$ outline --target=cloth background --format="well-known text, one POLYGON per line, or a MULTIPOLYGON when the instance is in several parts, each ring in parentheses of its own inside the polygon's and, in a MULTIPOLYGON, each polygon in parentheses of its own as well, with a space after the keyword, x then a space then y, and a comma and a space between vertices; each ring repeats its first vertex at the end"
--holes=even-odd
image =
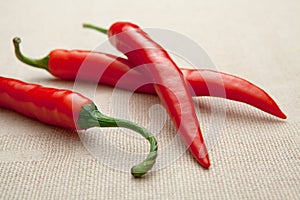
MULTIPOLYGON (((211 167, 207 171, 199 166, 188 152, 184 153, 178 158, 161 169, 154 170, 142 179, 134 179, 128 171, 115 168, 97 158, 90 153, 76 132, 50 126, 22 116, 0 107, 0 199, 299 199, 300 189, 300 137, 299 133, 300 125, 300 92, 299 88, 300 64, 300 28, 299 24, 300 12, 300 4, 298 0, 274 1, 264 0, 246 1, 242 0, 182 1, 78 1, 74 0, 60 1, 19 1, 0 1, 0 63, 1 75, 54 87, 73 89, 73 82, 61 81, 42 70, 28 67, 18 61, 13 54, 12 38, 18 36, 23 39, 22 46, 24 54, 33 57, 42 57, 55 48, 74 49, 94 49, 101 43, 106 41, 106 37, 93 31, 80 28, 84 21, 108 27, 115 21, 128 20, 137 23, 142 27, 165 28, 181 33, 192 39, 202 46, 220 71, 240 76, 256 84, 264 89, 272 96, 287 115, 287 120, 278 119, 242 103, 222 101, 226 105, 219 137, 210 150, 211 167)), ((161 112, 158 98, 152 95, 134 94, 130 100, 129 119, 145 126, 161 112)), ((101 135, 123 151, 130 152, 146 152, 148 147, 145 141, 136 137, 132 139, 128 134, 109 129, 109 134, 101 135)), ((211 133, 213 110, 224 109, 224 107, 214 107, 210 98, 195 98, 195 102, 200 105, 199 119, 204 134, 211 133)), ((94 100, 104 113, 113 115, 111 103, 113 87, 98 86, 94 100)), ((163 146, 173 139, 176 131, 168 118, 162 130, 157 136, 159 144, 163 146)), ((122 159, 121 155, 105 152, 105 156, 114 160, 122 159)), ((118 95, 119 105, 122 109, 122 95, 118 95)), ((159 122, 155 121, 153 128, 157 128, 159 122)))

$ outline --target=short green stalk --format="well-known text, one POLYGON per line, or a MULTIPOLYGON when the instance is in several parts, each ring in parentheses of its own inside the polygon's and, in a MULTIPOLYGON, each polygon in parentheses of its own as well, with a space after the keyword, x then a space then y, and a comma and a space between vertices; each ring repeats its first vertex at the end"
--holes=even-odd
POLYGON ((27 57, 23 55, 20 49, 20 47, 21 39, 19 37, 15 37, 13 40, 15 50, 15 54, 18 59, 22 62, 31 66, 44 69, 48 71, 49 71, 48 66, 49 55, 41 59, 32 59, 27 57))
POLYGON ((86 28, 93 29, 100 32, 104 34, 107 34, 108 32, 108 30, 104 28, 98 27, 94 25, 90 24, 85 24, 87 23, 83 24, 83 27, 86 28))

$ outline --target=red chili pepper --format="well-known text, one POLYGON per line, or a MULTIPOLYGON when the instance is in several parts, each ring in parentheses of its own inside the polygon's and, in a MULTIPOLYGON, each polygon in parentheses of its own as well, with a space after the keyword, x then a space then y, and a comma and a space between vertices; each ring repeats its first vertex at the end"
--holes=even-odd
POLYGON ((103 30, 102 32, 107 33, 111 43, 113 45, 127 56, 129 61, 136 66, 144 65, 143 74, 147 74, 154 82, 154 87, 157 94, 167 110, 185 143, 196 160, 205 168, 209 168, 210 164, 208 154, 202 135, 195 111, 194 104, 182 73, 175 63, 164 49, 150 38, 147 34, 136 25, 128 22, 116 22, 107 30, 103 30))
POLYGON ((93 127, 122 127, 130 129, 139 133, 149 141, 150 145, 150 152, 145 160, 131 169, 132 176, 139 177, 147 173, 154 165, 157 154, 157 142, 153 135, 144 128, 132 122, 125 120, 112 118, 104 115, 100 112, 92 101, 78 93, 67 90, 56 89, 43 87, 39 85, 22 82, 18 80, 2 77, 0 75, 0 107, 11 109, 26 116, 33 118, 48 124, 74 129, 87 129, 93 127))
POLYGON ((223 97, 223 92, 210 93, 210 90, 215 91, 220 91, 225 90, 227 100, 228 99, 246 103, 264 111, 268 113, 283 119, 287 118, 285 114, 281 110, 274 100, 262 89, 250 82, 244 79, 229 74, 207 70, 201 70, 200 74, 198 70, 192 69, 183 69, 182 71, 185 77, 188 81, 196 95, 199 96, 210 96, 211 93, 216 96, 220 93, 219 97, 223 97), (200 83, 207 84, 209 87, 199 87, 200 83))
MULTIPOLYGON (((19 60, 32 66, 39 68, 45 69, 55 76, 65 80, 74 80, 77 78, 84 81, 98 81, 104 84, 114 86, 116 85, 121 88, 129 90, 133 90, 144 83, 147 78, 137 71, 131 70, 135 66, 127 60, 123 58, 100 52, 96 52, 79 50, 74 50, 70 51, 59 49, 53 50, 47 57, 40 59, 32 59, 24 56, 20 50, 21 38, 14 38, 15 53, 19 60), (77 75, 83 62, 85 70, 80 71, 80 76, 77 75), (127 78, 122 81, 122 83, 117 82, 126 74, 127 78), (99 81, 98 74, 102 74, 99 81)), ((268 113, 286 120, 286 116, 281 110, 274 100, 262 89, 246 80, 239 77, 211 70, 199 69, 180 69, 186 80, 192 88, 191 94, 195 94, 197 96, 208 96, 219 97, 241 102, 251 105, 268 113), (217 91, 225 91, 225 95, 221 92, 214 92, 217 91)), ((156 94, 155 90, 152 84, 147 84, 137 89, 136 91, 145 93, 156 94)))
MULTIPOLYGON (((32 66, 45 69, 55 76, 65 80, 74 80, 78 78, 85 81, 98 81, 104 84, 114 86, 116 85, 124 89, 133 90, 144 83, 147 78, 137 71, 131 70, 135 66, 127 60, 123 58, 100 52, 96 52, 79 50, 75 50, 69 51, 60 49, 54 50, 47 56, 41 59, 32 59, 24 56, 20 50, 21 38, 14 38, 15 53, 19 60, 32 66), (121 82, 117 82, 126 74, 127 78, 121 82), (80 68, 84 62, 85 69, 79 72, 80 68), (102 74, 99 81, 98 74, 102 74)), ((285 120, 286 117, 274 100, 263 90, 257 86, 244 79, 228 74, 211 70, 198 69, 181 69, 182 72, 186 80, 192 88, 191 94, 195 94, 197 96, 207 96, 220 97, 245 103, 251 105, 268 113, 276 116, 285 120), (223 92, 214 92, 217 91, 225 91, 225 96, 223 92)), ((156 94, 155 90, 152 84, 148 84, 136 89, 137 92, 156 94)))
POLYGON ((41 59, 32 59, 24 56, 21 52, 20 47, 21 39, 16 36, 13 40, 15 49, 15 53, 18 59, 23 62, 34 67, 41 68, 46 70, 56 77, 66 80, 74 80, 78 78, 85 81, 98 81, 99 78, 98 75, 103 73, 100 82, 109 85, 116 84, 119 78, 127 72, 129 63, 126 59, 120 58, 109 54, 103 53, 94 53, 90 51, 78 50, 74 50, 70 51, 61 49, 54 50, 50 52, 50 54, 41 59), (80 71, 81 64, 84 64, 84 70, 80 71), (80 77, 77 77, 79 70, 80 72, 80 77), (106 70, 105 66, 110 65, 106 70))

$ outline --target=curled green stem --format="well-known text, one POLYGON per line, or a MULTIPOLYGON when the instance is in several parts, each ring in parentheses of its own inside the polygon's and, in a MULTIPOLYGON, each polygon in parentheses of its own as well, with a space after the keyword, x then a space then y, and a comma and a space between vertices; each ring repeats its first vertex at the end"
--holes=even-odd
POLYGON ((18 59, 22 62, 31 66, 39 68, 45 69, 49 72, 48 65, 49 56, 39 59, 35 59, 29 58, 23 55, 20 49, 20 47, 21 39, 19 37, 15 37, 13 40, 13 42, 15 50, 15 54, 18 59))
POLYGON ((91 24, 84 23, 83 26, 85 28, 93 29, 102 33, 107 34, 108 30, 104 28, 99 27, 91 24))
POLYGON ((130 121, 121 119, 117 119, 106 116, 101 113, 97 108, 94 103, 90 103, 83 106, 79 116, 78 123, 79 127, 83 129, 87 129, 93 127, 121 127, 129 129, 137 132, 146 139, 147 139, 150 144, 150 150, 145 160, 131 168, 131 174, 135 177, 140 177, 146 174, 154 165, 156 160, 158 147, 157 142, 154 136, 146 129, 130 121))

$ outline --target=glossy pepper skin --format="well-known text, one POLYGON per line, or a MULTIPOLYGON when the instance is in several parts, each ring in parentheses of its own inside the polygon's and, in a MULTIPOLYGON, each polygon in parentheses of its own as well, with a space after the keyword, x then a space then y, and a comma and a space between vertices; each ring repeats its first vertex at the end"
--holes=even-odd
POLYGON ((18 80, 0 77, 0 103, 1 107, 3 107, 14 110, 17 112, 29 117, 37 119, 42 122, 53 125, 67 128, 76 129, 82 129, 74 122, 76 122, 83 106, 92 102, 90 99, 86 98, 79 94, 66 90, 60 90, 52 88, 45 88, 39 85, 35 84, 28 84, 18 80))
POLYGON ((112 118, 104 115, 100 112, 92 101, 78 93, 67 90, 43 87, 39 85, 26 83, 18 80, 0 76, 0 107, 2 107, 13 110, 24 115, 38 120, 47 124, 73 129, 87 129, 93 127, 122 127, 130 129, 139 133, 149 141, 150 145, 150 152, 145 160, 131 169, 132 176, 138 177, 142 176, 153 167, 157 156, 157 142, 153 135, 144 128, 137 125, 132 122, 125 120, 112 118))
POLYGON ((184 142, 188 147, 194 158, 205 168, 209 168, 210 164, 208 153, 202 135, 189 89, 186 84, 185 80, 181 71, 163 48, 149 37, 147 33, 140 29, 137 25, 127 22, 117 22, 110 27, 107 33, 111 44, 127 56, 129 61, 136 66, 144 65, 144 68, 141 72, 148 75, 155 84, 153 85, 157 94, 168 112, 184 142))
MULTIPOLYGON (((80 50, 66 50, 58 49, 51 51, 49 55, 41 59, 33 59, 25 57, 21 52, 19 45, 22 39, 18 38, 14 38, 14 42, 16 54, 19 60, 32 66, 45 69, 58 78, 66 80, 75 80, 76 78, 85 81, 94 81, 108 85, 115 86, 125 89, 144 93, 157 94, 152 84, 142 85, 147 82, 148 77, 135 70, 130 70, 136 67, 126 59, 105 53, 80 50), (80 71, 81 65, 84 65, 84 70, 80 71), (126 79, 121 79, 126 73, 126 79), (99 74, 101 76, 99 80, 99 74)), ((199 69, 181 69, 185 79, 191 87, 191 94, 198 96, 206 96, 219 97, 246 103, 280 118, 285 119, 286 117, 274 100, 262 89, 246 80, 236 76, 211 70, 199 69)))

